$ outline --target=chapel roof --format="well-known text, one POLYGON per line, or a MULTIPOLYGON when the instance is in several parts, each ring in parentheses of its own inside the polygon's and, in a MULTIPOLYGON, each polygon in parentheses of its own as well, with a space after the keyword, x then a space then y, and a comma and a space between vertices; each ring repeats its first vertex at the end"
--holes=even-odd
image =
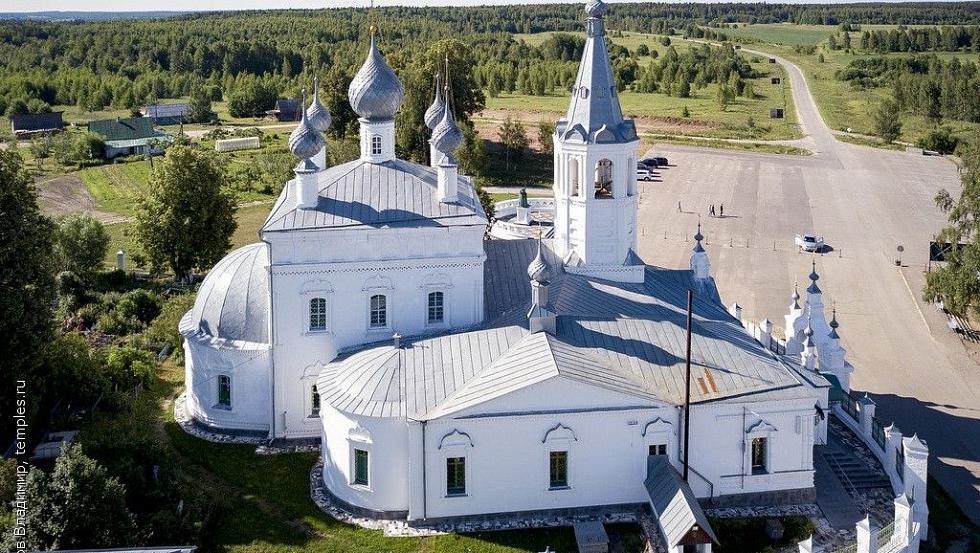
POLYGON ((381 163, 373 163, 358 159, 317 173, 319 196, 317 205, 311 209, 296 208, 295 187, 287 186, 269 215, 263 227, 262 232, 298 230, 396 227, 437 227, 487 225, 487 219, 469 178, 460 176, 458 183, 458 199, 454 202, 441 202, 438 194, 437 173, 435 169, 406 161, 396 159, 381 163))
POLYGON ((211 269, 200 286, 193 307, 180 321, 179 330, 184 335, 205 339, 223 341, 226 345, 259 344, 269 344, 269 283, 268 272, 269 258, 267 243, 254 243, 235 250, 228 254, 211 269))
MULTIPOLYGON (((339 409, 360 415, 428 419, 448 415, 545 380, 560 376, 630 395, 643 402, 682 404, 685 388, 686 290, 693 284, 690 271, 647 267, 645 282, 628 285, 562 272, 549 240, 544 242, 545 257, 558 273, 550 283, 550 308, 558 315, 555 334, 529 333, 524 315, 531 296, 526 268, 536 254, 537 244, 532 240, 486 241, 485 291, 488 325, 467 332, 402 339, 398 349, 391 344, 361 347, 345 352, 324 367, 318 385, 324 399, 339 409)), ((811 387, 827 384, 817 375, 802 375, 797 367, 771 353, 749 335, 722 305, 712 284, 695 297, 692 344, 692 401, 696 403, 764 397, 783 399, 809 397, 811 387)))

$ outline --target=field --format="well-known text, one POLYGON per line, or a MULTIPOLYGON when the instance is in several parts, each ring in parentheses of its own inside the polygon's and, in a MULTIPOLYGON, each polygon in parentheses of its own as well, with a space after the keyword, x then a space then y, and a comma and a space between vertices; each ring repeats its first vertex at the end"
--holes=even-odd
MULTIPOLYGON (((878 103, 891 95, 891 90, 883 88, 865 90, 852 87, 849 83, 837 80, 835 73, 857 59, 879 57, 900 57, 912 55, 905 53, 878 54, 847 52, 825 48, 827 39, 838 30, 836 26, 777 24, 761 24, 757 25, 743 25, 722 31, 750 47, 779 55, 795 63, 804 71, 811 91, 828 125, 834 129, 843 131, 849 128, 856 133, 873 134, 872 111, 878 103), (818 46, 817 51, 810 55, 796 52, 794 46, 818 46), (821 54, 824 62, 818 61, 821 54)), ((903 127, 900 140, 914 142, 935 127, 925 116, 903 113, 901 119, 903 127)), ((961 137, 980 129, 978 124, 956 121, 944 121, 943 125, 948 125, 961 137)), ((977 53, 970 52, 936 53, 940 59, 958 58, 965 61, 977 61, 977 53)), ((868 29, 889 29, 895 26, 879 25, 862 26, 868 29)), ((856 39, 860 33, 852 33, 852 38, 856 39)))
MULTIPOLYGON (((639 130, 668 134, 706 137, 774 140, 799 138, 801 134, 796 124, 795 111, 788 89, 785 73, 781 67, 772 65, 758 56, 744 55, 762 77, 751 80, 756 97, 752 99, 737 97, 723 112, 715 97, 715 88, 712 84, 703 89, 693 89, 690 98, 673 97, 658 93, 621 92, 620 97, 624 113, 638 119, 639 130), (786 112, 783 120, 769 120, 769 109, 781 106, 786 112), (781 85, 771 85, 771 77, 781 77, 781 85), (687 107, 688 117, 683 116, 687 107)), ((487 98, 487 111, 495 111, 564 113, 568 105, 568 94, 557 93, 549 96, 531 96, 519 94, 506 94, 487 98)), ((669 47, 661 44, 659 35, 636 33, 623 33, 610 39, 633 52, 642 44, 662 56, 669 47)), ((542 43, 554 33, 517 34, 515 37, 533 45, 542 43)), ((680 52, 700 45, 673 36, 671 46, 680 52)), ((638 56, 637 61, 640 67, 645 67, 655 59, 651 56, 638 56)))

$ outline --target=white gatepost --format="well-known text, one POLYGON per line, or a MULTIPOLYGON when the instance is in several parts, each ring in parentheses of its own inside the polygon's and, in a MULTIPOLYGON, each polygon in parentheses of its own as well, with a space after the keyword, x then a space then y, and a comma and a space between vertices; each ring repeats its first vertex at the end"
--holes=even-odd
POLYGON ((912 500, 913 522, 920 524, 920 540, 926 540, 928 532, 927 478, 928 454, 928 446, 919 439, 916 434, 911 437, 903 439, 904 451, 904 474, 905 492, 912 500))
POLYGON ((903 490, 902 475, 897 473, 896 461, 899 449, 902 447, 902 433, 893 423, 884 429, 886 441, 885 456, 885 469, 892 482, 895 493, 901 493, 903 490))
POLYGON ((877 531, 872 526, 869 517, 867 516, 856 524, 857 553, 877 553, 878 549, 877 538, 877 531))
MULTIPOLYGON (((860 412, 860 422, 862 430, 867 438, 873 439, 873 424, 876 407, 875 402, 866 394, 859 400, 860 412)), ((871 443, 867 439, 865 441, 871 443)))
POLYGON ((894 505, 895 513, 894 517, 895 523, 893 536, 892 540, 899 545, 907 545, 912 542, 913 531, 913 527, 911 515, 912 511, 911 503, 906 494, 903 493, 898 495, 894 501, 894 505))

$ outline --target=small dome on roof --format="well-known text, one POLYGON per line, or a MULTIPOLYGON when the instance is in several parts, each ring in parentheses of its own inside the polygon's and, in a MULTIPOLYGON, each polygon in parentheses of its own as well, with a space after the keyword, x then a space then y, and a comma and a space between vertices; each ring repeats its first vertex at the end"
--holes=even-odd
POLYGON ((433 130, 431 140, 432 144, 436 150, 444 154, 449 154, 459 148, 462 142, 463 138, 462 132, 456 123, 451 110, 447 104, 443 110, 442 118, 433 130))
POLYGON ((428 108, 424 115, 424 120, 426 125, 430 130, 434 130, 442 118, 445 105, 442 90, 441 79, 441 75, 437 74, 436 78, 435 93, 432 104, 428 108))
POLYGON ((370 120, 389 120, 394 118, 402 103, 404 96, 403 86, 378 49, 375 37, 372 32, 369 52, 366 60, 352 80, 348 90, 349 102, 354 111, 362 118, 370 120))
POLYGON ((550 270, 548 265, 544 258, 540 238, 538 241, 538 249, 535 257, 528 266, 527 272, 530 279, 535 282, 542 283, 547 283, 550 278, 550 270))
POLYGON ((588 0, 585 5, 585 9, 589 17, 602 17, 608 12, 608 6, 601 0, 588 0))
MULTIPOLYGON (((308 117, 306 110, 302 111, 302 118, 300 122, 290 135, 288 141, 288 146, 291 152, 298 158, 302 160, 306 160, 311 158, 317 154, 325 145, 325 141, 321 133, 311 126, 308 117)), ((303 96, 303 105, 305 105, 305 90, 303 96)))
POLYGON ((325 132, 329 128, 332 121, 332 117, 328 109, 321 102, 319 98, 319 94, 318 77, 314 79, 314 87, 313 97, 311 105, 307 108, 306 113, 310 126, 320 133, 325 132))
POLYGON ((231 252, 215 265, 199 287, 194 306, 181 322, 181 332, 185 334, 199 333, 212 338, 263 344, 269 343, 268 330, 270 306, 268 269, 269 261, 268 246, 264 243, 255 243, 231 252))

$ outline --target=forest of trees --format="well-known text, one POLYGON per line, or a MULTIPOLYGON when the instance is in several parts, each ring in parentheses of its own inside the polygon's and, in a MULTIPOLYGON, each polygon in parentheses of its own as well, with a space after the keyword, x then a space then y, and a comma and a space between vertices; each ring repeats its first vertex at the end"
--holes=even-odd
POLYGON ((879 53, 900 52, 922 52, 935 51, 940 52, 973 51, 980 52, 980 26, 956 26, 926 27, 908 28, 904 27, 888 30, 880 29, 863 31, 858 38, 854 35, 845 31, 834 38, 833 43, 842 48, 857 47, 861 50, 879 53))
POLYGON ((975 92, 980 89, 980 63, 954 59, 946 61, 934 55, 919 55, 909 57, 856 59, 837 75, 838 79, 850 82, 862 88, 892 88, 897 105, 904 111, 922 114, 935 121, 949 119, 980 123, 980 97, 975 92))

